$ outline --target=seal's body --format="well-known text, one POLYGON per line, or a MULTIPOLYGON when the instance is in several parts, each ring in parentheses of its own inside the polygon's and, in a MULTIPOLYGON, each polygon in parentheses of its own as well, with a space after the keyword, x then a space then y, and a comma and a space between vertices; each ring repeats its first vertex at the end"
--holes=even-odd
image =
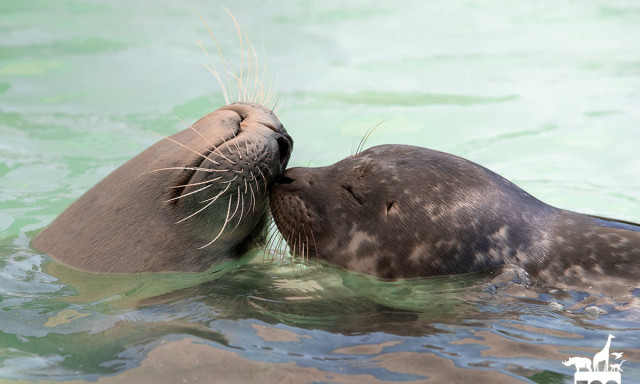
POLYGON ((289 168, 271 190, 270 203, 275 223, 294 253, 321 259, 343 268, 390 279, 474 272, 508 264, 518 265, 534 276, 561 276, 566 281, 583 278, 584 271, 602 272, 637 279, 640 275, 640 227, 629 223, 610 221, 552 207, 538 200, 499 175, 481 166, 456 156, 424 148, 404 145, 383 145, 375 147, 324 168, 289 168))
POLYGON ((214 262, 235 257, 264 240, 268 211, 268 188, 286 167, 293 144, 282 125, 271 111, 257 104, 233 103, 205 116, 190 127, 156 143, 117 169, 78 199, 33 240, 34 248, 48 253, 56 260, 74 268, 98 273, 126 273, 172 271, 202 271, 208 269, 214 262))

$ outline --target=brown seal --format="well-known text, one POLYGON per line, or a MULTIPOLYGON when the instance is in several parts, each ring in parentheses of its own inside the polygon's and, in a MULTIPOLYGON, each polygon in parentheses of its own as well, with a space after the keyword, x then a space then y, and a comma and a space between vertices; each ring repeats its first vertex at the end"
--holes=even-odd
POLYGON ((383 145, 375 147, 326 167, 288 169, 270 191, 270 203, 275 223, 294 253, 320 259, 346 269, 390 279, 474 272, 509 264, 522 267, 533 276, 547 276, 551 279, 581 280, 588 271, 638 280, 640 273, 640 227, 634 224, 594 217, 556 208, 541 202, 501 176, 481 166, 456 156, 424 148, 404 145, 383 145))
POLYGON ((190 127, 156 143, 120 167, 83 195, 53 221, 33 242, 34 248, 48 253, 56 260, 73 268, 100 273, 126 273, 172 271, 204 271, 217 261, 234 258, 263 241, 268 217, 268 189, 285 168, 294 143, 272 111, 258 104, 234 103, 219 109, 203 117, 190 127))

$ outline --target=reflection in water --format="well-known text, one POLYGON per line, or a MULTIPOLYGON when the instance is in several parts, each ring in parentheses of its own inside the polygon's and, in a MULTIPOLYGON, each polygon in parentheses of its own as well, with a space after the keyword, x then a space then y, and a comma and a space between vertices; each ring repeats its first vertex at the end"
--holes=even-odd
POLYGON ((421 382, 464 381, 471 377, 478 382, 517 382, 525 378, 538 382, 562 382, 573 373, 560 364, 570 356, 588 356, 596 352, 603 334, 615 333, 628 364, 624 377, 633 377, 640 355, 637 343, 640 331, 627 325, 637 322, 637 310, 621 306, 609 309, 598 317, 584 312, 600 295, 525 286, 518 271, 508 267, 476 274, 388 282, 314 263, 303 265, 287 261, 265 262, 261 253, 203 274, 153 274, 137 276, 92 275, 67 269, 19 245, 23 240, 15 239, 2 247, 3 258, 0 311, 0 377, 19 379, 94 380, 101 376, 105 382, 135 381, 148 376, 156 382, 172 383, 182 379, 218 377, 230 380, 272 382, 289 379, 295 382, 388 382, 392 381, 421 382))

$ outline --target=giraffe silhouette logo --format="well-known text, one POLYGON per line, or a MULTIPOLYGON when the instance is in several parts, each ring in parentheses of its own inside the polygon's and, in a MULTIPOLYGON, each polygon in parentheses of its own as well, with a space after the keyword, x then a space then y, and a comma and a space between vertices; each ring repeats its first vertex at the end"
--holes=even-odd
POLYGON ((594 355, 593 360, 586 357, 571 357, 566 361, 561 362, 566 366, 575 366, 576 370, 574 377, 574 384, 592 384, 593 382, 606 383, 614 382, 618 384, 622 384, 621 378, 622 364, 627 360, 622 360, 624 352, 610 352, 611 341, 616 337, 610 334, 603 349, 594 355), (610 363, 610 356, 613 356, 614 361, 620 361, 615 363, 610 363))

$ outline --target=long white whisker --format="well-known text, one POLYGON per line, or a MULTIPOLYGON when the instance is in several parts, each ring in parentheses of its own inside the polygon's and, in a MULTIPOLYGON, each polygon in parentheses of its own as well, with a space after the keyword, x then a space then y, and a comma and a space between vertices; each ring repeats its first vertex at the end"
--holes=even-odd
POLYGON ((256 202, 256 198, 253 189, 249 183, 249 188, 251 192, 252 204, 252 212, 255 212, 256 202))
POLYGON ((167 170, 189 170, 205 172, 210 173, 220 173, 229 172, 229 170, 225 170, 213 169, 197 167, 164 167, 166 168, 161 168, 153 170, 147 171, 147 173, 162 171, 167 170))
MULTIPOLYGON (((225 7, 225 9, 233 21, 234 25, 235 25, 236 29, 240 43, 240 52, 241 56, 240 69, 240 76, 238 84, 242 93, 242 99, 246 101, 246 96, 245 92, 243 88, 243 83, 242 79, 244 68, 243 69, 244 61, 244 51, 243 40, 241 30, 239 26, 237 21, 231 12, 225 7)), ((240 91, 239 94, 240 96, 240 91)))
POLYGON ((229 199, 229 203, 225 221, 220 231, 216 237, 210 242, 203 246, 198 248, 198 249, 202 249, 212 244, 221 236, 224 231, 229 220, 229 215, 231 207, 232 198, 232 194, 229 199))
POLYGON ((208 52, 204 46, 200 41, 196 40, 197 43, 203 51, 208 59, 212 65, 208 65, 204 62, 203 65, 215 78, 221 87, 225 101, 225 104, 229 104, 229 97, 225 85, 220 76, 208 52))
MULTIPOLYGON (((237 164, 233 161, 229 159, 219 150, 217 146, 213 146, 213 151, 221 157, 233 165, 237 164)), ((233 153, 229 147, 227 141, 228 140, 221 136, 218 137, 223 141, 223 144, 229 149, 230 153, 233 153)), ((212 125, 214 124, 211 120, 209 116, 209 115, 204 116, 207 118, 208 122, 212 125)), ((234 137, 235 139, 235 135, 234 133, 234 137)))
MULTIPOLYGON (((240 191, 240 187, 238 184, 237 202, 236 207, 233 214, 232 213, 232 217, 234 217, 240 205, 241 196, 240 191)), ((237 222, 232 231, 233 232, 239 225, 242 220, 242 210, 241 212, 237 222)))
POLYGON ((229 184, 236 180, 238 177, 238 175, 236 175, 233 179, 226 181, 220 183, 222 184, 229 184))
MULTIPOLYGON (((239 196, 241 200, 241 205, 240 203, 241 210, 240 217, 239 215, 239 220, 241 220, 243 216, 244 208, 244 194, 239 194, 239 196)), ((239 186, 238 187, 239 189, 239 186)))
MULTIPOLYGON (((176 118, 187 126, 209 144, 209 145, 212 149, 212 152, 218 147, 212 143, 209 139, 197 130, 196 130, 194 126, 189 124, 185 121, 182 119, 178 117, 176 117, 176 118)), ((211 123, 211 121, 207 114, 206 116, 208 121, 211 123)))
POLYGON ((213 184, 211 184, 204 187, 191 192, 185 194, 177 197, 166 200, 165 202, 168 202, 180 199, 193 194, 197 193, 213 186, 213 184))
POLYGON ((169 137, 153 131, 148 130, 150 132, 157 135, 178 145, 192 152, 206 160, 210 161, 216 165, 220 165, 220 163, 216 162, 213 160, 208 158, 208 157, 197 151, 184 144, 177 141, 169 137))
POLYGON ((227 191, 230 185, 229 183, 226 188, 213 198, 209 200, 212 200, 202 208, 201 209, 186 217, 175 223, 178 224, 194 216, 203 211, 211 205, 222 195, 227 191))
MULTIPOLYGON (((224 54, 223 56, 222 50, 214 34, 209 26, 201 16, 199 17, 206 28, 217 49, 218 54, 223 65, 223 68, 226 73, 227 69, 227 65, 231 67, 234 71, 232 63, 225 59, 224 54)), ((225 96, 225 100, 226 104, 230 104, 230 99, 228 98, 228 94, 226 91, 226 87, 222 84, 221 84, 223 88, 223 92, 225 96)), ((210 61, 215 69, 215 66, 211 58, 210 61)))
MULTIPOLYGON (((242 160, 242 156, 240 150, 240 148, 237 142, 237 138, 236 134, 234 130, 230 125, 228 121, 227 122, 228 128, 229 128, 233 136, 233 143, 236 147, 238 152, 239 159, 242 160)), ((231 153, 231 149, 227 146, 231 153)))
POLYGON ((202 182, 194 183, 179 185, 171 187, 172 188, 181 188, 199 185, 211 183, 221 179, 223 177, 221 176, 208 180, 202 182))
POLYGON ((254 181, 256 186, 256 191, 259 195, 260 193, 260 188, 258 183, 257 180, 256 176, 250 171, 249 170, 249 174, 251 175, 251 179, 250 177, 249 182, 254 181))

